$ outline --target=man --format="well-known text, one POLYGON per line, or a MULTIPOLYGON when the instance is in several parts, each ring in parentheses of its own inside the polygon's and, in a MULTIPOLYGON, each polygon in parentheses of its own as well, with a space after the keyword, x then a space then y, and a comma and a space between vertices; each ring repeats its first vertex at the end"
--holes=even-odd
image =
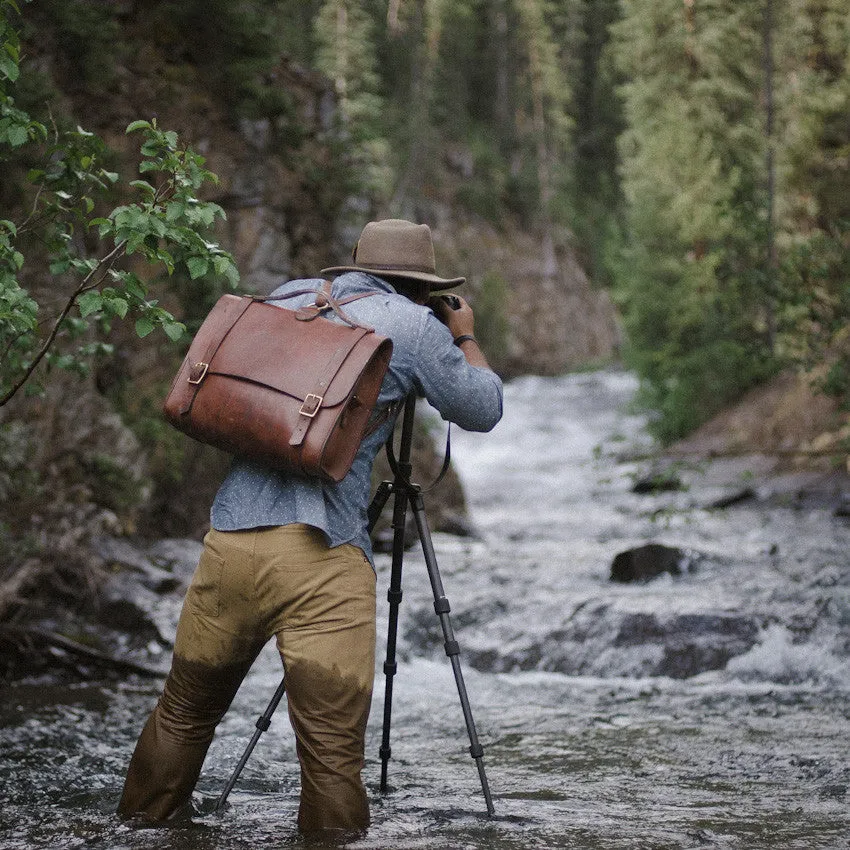
MULTIPOLYGON (((160 699, 143 730, 130 763, 118 814, 164 821, 188 803, 215 729, 261 648, 274 635, 284 665, 289 716, 295 733, 302 780, 298 825, 303 832, 366 829, 370 811, 361 778, 365 733, 374 676, 375 632, 375 577, 366 520, 373 460, 393 429, 391 417, 362 444, 349 473, 338 485, 286 474, 238 457, 215 498, 203 552, 185 600, 177 630, 172 667, 160 699)), ((365 291, 373 294, 345 304, 346 314, 393 340, 393 354, 378 400, 379 409, 396 410, 412 389, 425 396, 443 417, 468 430, 489 431, 502 416, 502 387, 475 341, 473 312, 461 298, 455 309, 432 293, 464 283, 464 278, 438 278, 429 228, 399 219, 367 223, 356 246, 352 265, 323 269, 322 273, 342 273, 333 281, 333 295, 340 299, 365 291)), ((281 286, 275 294, 309 288, 322 282, 298 280, 281 286)), ((282 302, 291 309, 311 302, 311 296, 301 296, 282 302)))

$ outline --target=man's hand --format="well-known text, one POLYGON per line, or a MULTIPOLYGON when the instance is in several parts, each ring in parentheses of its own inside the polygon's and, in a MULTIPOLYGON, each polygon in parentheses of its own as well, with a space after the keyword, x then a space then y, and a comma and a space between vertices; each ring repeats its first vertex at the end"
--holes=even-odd
POLYGON ((484 368, 490 368, 484 355, 474 338, 474 316, 471 308, 464 299, 459 296, 453 294, 449 295, 433 296, 427 302, 438 318, 446 325, 455 340, 461 337, 466 337, 458 344, 468 363, 473 366, 484 368))
POLYGON ((474 335, 474 316, 471 308, 461 296, 453 295, 433 296, 428 300, 428 306, 432 308, 438 319, 446 325, 454 338, 464 335, 474 335))

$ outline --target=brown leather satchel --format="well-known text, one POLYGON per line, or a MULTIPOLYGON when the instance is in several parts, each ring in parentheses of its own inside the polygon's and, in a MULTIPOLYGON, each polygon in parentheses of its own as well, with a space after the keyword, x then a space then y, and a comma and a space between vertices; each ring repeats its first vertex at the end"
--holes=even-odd
POLYGON ((253 458, 276 468, 335 482, 344 478, 369 427, 373 411, 392 352, 392 341, 353 321, 341 310, 341 305, 373 293, 364 293, 336 301, 331 294, 331 284, 326 282, 320 290, 302 290, 282 296, 259 297, 223 295, 202 324, 162 406, 167 421, 191 437, 231 453, 253 458), (316 291, 315 303, 297 311, 262 302, 292 297, 316 291), (322 316, 328 310, 343 318, 344 325, 322 316))

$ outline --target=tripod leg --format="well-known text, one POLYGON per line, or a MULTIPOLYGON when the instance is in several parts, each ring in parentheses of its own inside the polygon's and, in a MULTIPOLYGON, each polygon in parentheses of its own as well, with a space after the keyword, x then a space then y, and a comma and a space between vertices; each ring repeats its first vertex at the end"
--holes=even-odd
POLYGON ((393 484, 389 481, 383 481, 378 487, 374 496, 367 510, 367 531, 371 534, 382 512, 387 501, 393 490, 393 484))
POLYGON ((264 712, 255 723, 256 729, 241 758, 217 802, 215 811, 220 811, 224 805, 230 793, 263 732, 269 728, 272 717, 285 692, 285 677, 281 681, 264 712))
POLYGON ((404 549, 404 534, 406 522, 407 496, 404 487, 399 487, 395 493, 392 525, 394 531, 390 582, 387 597, 390 605, 389 610, 386 655, 383 668, 385 676, 385 694, 383 714, 382 739, 379 753, 381 760, 380 790, 384 794, 387 790, 388 762, 391 756, 390 734, 394 677, 397 671, 396 652, 399 607, 402 599, 402 569, 404 549))
POLYGON ((483 761, 483 748, 479 741, 459 661, 459 645, 455 639, 449 615, 450 609, 449 602, 445 595, 424 508, 424 502, 421 492, 416 490, 410 493, 410 499, 433 593, 435 611, 440 619, 445 643, 445 651, 451 662, 470 742, 470 753, 476 763, 488 813, 491 817, 495 812, 483 761))

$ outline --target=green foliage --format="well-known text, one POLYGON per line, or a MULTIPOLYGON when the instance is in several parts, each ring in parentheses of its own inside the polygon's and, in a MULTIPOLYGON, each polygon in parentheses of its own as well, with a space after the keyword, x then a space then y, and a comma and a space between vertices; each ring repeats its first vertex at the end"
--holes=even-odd
POLYGON ((785 45, 789 66, 781 92, 783 96, 783 118, 788 127, 778 154, 783 167, 784 187, 779 286, 778 342, 785 356, 822 374, 821 387, 839 400, 845 409, 850 409, 850 183, 850 20, 843 0, 826 0, 787 12, 782 24, 788 33, 785 45))
POLYGON ((339 130, 346 141, 344 154, 354 173, 359 174, 361 187, 377 198, 388 196, 391 185, 388 141, 382 117, 384 105, 378 73, 373 20, 362 4, 348 0, 329 0, 323 3, 314 23, 314 39, 317 46, 315 66, 333 81, 338 101, 339 130))
POLYGON ((287 24, 305 13, 303 8, 293 16, 292 4, 275 0, 242 0, 238 4, 227 0, 157 0, 150 10, 150 20, 156 28, 168 33, 176 58, 184 58, 201 70, 203 78, 220 99, 229 107, 234 117, 274 117, 288 114, 292 106, 285 91, 275 80, 274 70, 282 54, 283 33, 289 29, 287 24))
POLYGON ((62 37, 56 43, 69 80, 94 92, 101 92, 109 89, 115 78, 116 60, 121 50, 122 45, 112 3, 101 0, 49 0, 45 5, 45 11, 62 37))
POLYGON ((839 221, 826 230, 814 230, 787 251, 780 280, 779 339, 786 357, 812 370, 826 363, 828 368, 818 382, 823 391, 839 400, 844 410, 850 410, 850 301, 850 221, 839 221))
POLYGON ((771 333, 772 303, 767 278, 764 116, 753 93, 762 86, 762 3, 725 0, 709 5, 635 0, 615 28, 617 57, 627 81, 622 90, 628 126, 621 139, 623 187, 626 203, 626 242, 615 270, 617 292, 629 337, 632 362, 646 384, 644 396, 662 415, 655 428, 666 440, 682 435, 771 373, 774 366, 771 333))
POLYGON ((617 0, 588 0, 583 5, 580 29, 582 37, 577 52, 580 60, 574 74, 572 110, 575 116, 574 143, 574 163, 569 191, 562 193, 562 202, 569 206, 556 217, 568 223, 575 235, 581 265, 595 284, 610 287, 613 283, 609 258, 619 250, 622 227, 622 195, 618 171, 619 161, 617 141, 625 128, 617 87, 625 81, 617 70, 612 52, 610 28, 620 17, 621 8, 617 0))
POLYGON ((126 131, 142 135, 140 179, 129 182, 136 201, 116 207, 104 217, 95 208, 109 199, 119 183, 119 175, 103 166, 107 151, 101 139, 82 129, 55 132, 48 143, 47 128, 15 107, 11 88, 20 75, 19 39, 9 20, 10 0, 3 0, 0 10, 0 52, 5 58, 0 71, 0 158, 11 149, 29 145, 35 149, 29 154, 40 161, 27 175, 32 188, 29 210, 20 221, 0 220, 0 351, 2 355, 0 405, 7 403, 22 387, 35 392, 51 367, 85 373, 92 358, 110 350, 104 338, 114 320, 133 319, 137 335, 143 338, 159 326, 172 341, 180 340, 186 328, 149 296, 148 285, 136 272, 121 266, 122 258, 136 253, 150 269, 185 270, 193 280, 216 273, 235 285, 239 278, 231 256, 203 235, 223 213, 220 207, 197 198, 201 185, 216 178, 203 168, 204 158, 180 145, 176 133, 159 129, 154 121, 134 121, 126 131), (21 283, 21 275, 50 275, 56 280, 57 303, 39 305, 21 283), (32 269, 22 249, 24 237, 46 248, 48 268, 32 269), (41 315, 57 309, 59 316, 42 329, 41 315))
MULTIPOLYGON (((337 211, 354 197, 358 212, 419 215, 450 188, 455 203, 499 226, 565 224, 572 230, 581 261, 595 283, 612 286, 628 333, 629 358, 644 382, 644 396, 662 415, 657 430, 669 439, 696 424, 784 363, 834 363, 823 384, 843 397, 847 390, 847 230, 840 222, 850 220, 850 25, 844 0, 774 1, 776 134, 766 139, 765 0, 628 0, 432 0, 416 3, 376 0, 155 0, 144 7, 151 56, 198 74, 231 118, 267 118, 275 148, 321 208, 337 211), (316 152, 302 147, 307 134, 281 76, 300 72, 308 90, 316 69, 332 80, 337 96, 336 122, 316 152), (773 218, 768 217, 768 153, 777 164, 773 218)), ((25 284, 35 272, 35 239, 50 247, 50 269, 67 296, 85 280, 42 363, 77 370, 106 350, 108 325, 129 319, 143 335, 160 326, 175 337, 182 331, 145 293, 148 283, 126 276, 120 257, 131 253, 170 275, 172 294, 199 312, 233 268, 203 237, 221 211, 161 190, 179 173, 203 173, 203 163, 180 158, 179 144, 152 124, 136 132, 158 134, 143 159, 160 158, 165 172, 141 170, 141 180, 128 186, 117 177, 99 140, 78 130, 57 129, 36 104, 45 99, 20 78, 16 6, 1 0, 3 45, 0 57, 0 159, 5 207, 0 224, 0 347, 23 364, 39 353, 31 341, 47 339, 46 304, 37 304, 25 284), (4 177, 24 162, 33 182, 23 204, 4 177)), ((132 39, 138 6, 119 15, 104 0, 45 0, 34 20, 54 25, 59 68, 74 73, 73 91, 109 85, 110 66, 135 55, 132 39)), ((476 302, 481 334, 492 333, 491 354, 505 344, 500 315, 503 287, 488 279, 476 302)))

